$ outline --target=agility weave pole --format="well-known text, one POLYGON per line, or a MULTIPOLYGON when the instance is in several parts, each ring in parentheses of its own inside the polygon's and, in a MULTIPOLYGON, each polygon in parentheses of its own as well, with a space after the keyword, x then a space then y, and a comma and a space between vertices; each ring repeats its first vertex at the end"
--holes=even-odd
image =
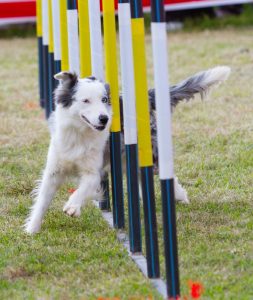
MULTIPOLYGON (((144 275, 150 277, 152 283, 164 297, 166 293, 164 283, 160 278, 154 191, 152 149, 151 140, 147 82, 145 53, 143 12, 141 0, 119 0, 118 6, 122 83, 124 115, 125 146, 126 150, 129 220, 129 242, 126 235, 121 233, 117 235, 130 255, 144 275), (138 158, 139 157, 141 174, 145 225, 146 259, 142 256, 139 195, 138 186, 138 158)), ((37 29, 39 62, 41 58, 40 53, 40 37, 43 42, 43 65, 47 72, 41 72, 43 68, 39 70, 39 76, 43 75, 44 80, 40 80, 40 99, 42 99, 42 91, 47 92, 45 102, 46 114, 47 118, 53 110, 53 102, 50 102, 50 81, 54 76, 50 72, 50 55, 54 57, 53 70, 73 70, 82 77, 92 75, 104 81, 102 36, 101 31, 100 6, 99 0, 78 0, 79 9, 77 13, 77 1, 60 1, 48 0, 37 2, 37 13, 43 16, 38 19, 37 29), (88 54, 83 52, 85 43, 88 54), (90 43, 86 44, 89 39, 90 43)), ((180 296, 177 246, 174 188, 173 154, 172 149, 171 124, 171 117, 169 97, 167 45, 166 27, 162 0, 153 0, 152 5, 152 39, 154 60, 157 118, 159 161, 159 175, 161 184, 163 211, 163 223, 165 254, 167 286, 167 292, 170 299, 175 299, 180 296)), ((121 163, 120 134, 121 129, 119 99, 117 55, 116 50, 116 33, 114 4, 113 0, 103 0, 106 79, 111 86, 112 104, 114 113, 110 140, 111 146, 111 165, 113 204, 113 222, 109 217, 110 213, 102 212, 106 220, 116 228, 124 228, 124 208, 121 163)), ((101 207, 106 209, 110 208, 108 181, 102 183, 106 188, 106 200, 101 207)))
POLYGON ((39 102, 41 107, 44 108, 44 94, 45 90, 44 87, 44 83, 43 76, 44 72, 43 53, 43 42, 42 23, 42 5, 41 1, 43 0, 37 0, 36 3, 36 14, 37 18, 36 27, 37 40, 38 46, 38 67, 39 73, 38 71, 39 87, 39 102))
POLYGON ((152 20, 151 26, 153 53, 154 68, 157 121, 158 150, 159 164, 159 174, 161 185, 162 198, 163 216, 163 227, 165 254, 165 263, 167 283, 167 291, 170 298, 175 299, 180 296, 179 276, 177 243, 175 202, 174 183, 173 153, 172 142, 171 117, 171 108, 169 88, 168 63, 168 56, 165 14, 163 0, 152 0, 151 10, 152 20))
POLYGON ((89 13, 88 6, 88 0, 78 0, 78 11, 79 33, 79 37, 80 59, 80 77, 82 78, 90 76, 92 74, 91 65, 91 60, 90 39, 89 13))
POLYGON ((138 146, 139 162, 141 173, 142 193, 144 212, 145 230, 146 252, 148 267, 148 276, 151 278, 157 278, 160 276, 159 257, 158 249, 157 226, 155 208, 154 182, 153 175, 153 163, 151 139, 150 120, 148 97, 145 51, 144 30, 144 20, 141 0, 130 0, 131 8, 132 41, 133 45, 134 69, 135 85, 136 107, 137 118, 138 140, 138 146))
POLYGON ((100 80, 104 81, 104 64, 103 45, 102 38, 101 25, 100 4, 100 0, 88 0, 89 17, 90 37, 91 57, 92 71, 92 75, 99 79, 100 80))
POLYGON ((42 53, 43 59, 43 67, 44 65, 43 72, 43 81, 44 97, 44 101, 45 115, 48 120, 50 114, 49 93, 49 63, 48 59, 49 53, 48 49, 49 37, 49 29, 48 8, 48 0, 43 0, 45 1, 41 1, 42 7, 42 31, 43 35, 42 39, 43 43, 43 49, 42 53))
POLYGON ((124 114, 124 134, 125 142, 126 160, 128 207, 129 226, 130 252, 135 253, 142 252, 141 230, 140 213, 139 187, 138 170, 138 157, 137 134, 136 118, 135 99, 134 73, 132 44, 131 23, 130 5, 129 1, 124 1, 120 0, 118 4, 119 35, 120 43, 120 59, 121 63, 122 85, 123 110, 124 114))
POLYGON ((65 1, 61 1, 57 0, 59 1, 60 17, 60 36, 61 56, 61 71, 68 71, 69 69, 69 60, 68 41, 68 33, 67 14, 67 2, 64 0, 65 1))
POLYGON ((80 73, 80 67, 79 50, 79 46, 78 25, 78 20, 77 5, 77 1, 75 0, 67 0, 67 18, 68 38, 68 43, 69 63, 69 71, 74 72, 79 75, 80 73))
POLYGON ((116 44, 116 36, 115 17, 114 0, 102 0, 103 8, 103 18, 105 58, 106 81, 110 84, 111 101, 113 113, 111 128, 110 143, 111 172, 112 194, 114 224, 115 228, 123 229, 125 225, 124 216, 124 203, 122 170, 121 159, 121 130, 120 109, 119 98, 118 75, 117 55, 116 44))
POLYGON ((55 73, 57 73, 61 71, 61 52, 60 33, 60 12, 59 1, 57 0, 51 0, 52 18, 53 37, 54 51, 54 69, 55 73))
POLYGON ((54 40, 53 35, 54 37, 53 30, 53 24, 52 5, 52 0, 48 0, 48 13, 49 29, 49 33, 48 60, 48 69, 49 97, 49 115, 53 112, 54 108, 54 105, 53 92, 56 86, 56 82, 54 78, 55 71, 54 54, 54 40))
MULTIPOLYGON (((88 7, 88 18, 89 24, 85 23, 85 26, 89 27, 89 31, 87 27, 86 31, 90 33, 89 38, 85 37, 90 41, 88 45, 90 46, 90 50, 91 56, 90 55, 91 63, 90 61, 91 67, 91 75, 103 81, 105 80, 104 71, 104 63, 103 46, 101 26, 100 1, 101 0, 82 0, 85 4, 85 11, 88 7)), ((109 211, 111 209, 110 202, 109 180, 109 176, 106 172, 101 182, 101 187, 104 192, 103 197, 99 202, 100 209, 109 211)), ((86 12, 82 15, 81 11, 81 7, 79 7, 79 18, 85 17, 86 12)), ((81 21, 78 22, 81 24, 81 21)))

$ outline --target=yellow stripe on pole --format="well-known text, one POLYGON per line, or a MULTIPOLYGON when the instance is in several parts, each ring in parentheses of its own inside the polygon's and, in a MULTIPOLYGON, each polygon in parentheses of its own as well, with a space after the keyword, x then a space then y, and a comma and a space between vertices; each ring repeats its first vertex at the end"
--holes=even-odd
POLYGON ((36 3, 36 9, 37 25, 36 29, 37 27, 37 37, 42 37, 42 0, 37 0, 36 3))
POLYGON ((53 34, 53 25, 52 8, 52 0, 48 0, 48 14, 49 28, 48 26, 49 30, 49 48, 48 46, 49 53, 53 53, 54 51, 53 34))
POLYGON ((89 19, 88 0, 78 0, 78 4, 79 24, 79 33, 80 55, 80 76, 82 77, 86 77, 90 76, 92 72, 91 69, 91 57, 90 38, 89 19))
POLYGON ((106 81, 110 84, 111 94, 111 102, 112 106, 113 114, 111 129, 112 132, 118 132, 121 130, 120 121, 120 113, 119 98, 118 75, 117 55, 116 44, 116 38, 115 17, 114 0, 103 0, 104 32, 105 57, 106 81))
POLYGON ((143 18, 131 19, 132 29, 133 48, 134 62, 135 83, 136 103, 137 122, 138 136, 138 146, 140 167, 145 167, 153 165, 152 148, 151 142, 150 123, 150 119, 148 99, 148 89, 147 82, 146 65, 145 46, 144 23, 143 18))
POLYGON ((68 71, 69 69, 68 49, 68 39, 67 20, 67 1, 63 0, 59 0, 60 12, 60 30, 61 50, 61 70, 64 71, 68 71))

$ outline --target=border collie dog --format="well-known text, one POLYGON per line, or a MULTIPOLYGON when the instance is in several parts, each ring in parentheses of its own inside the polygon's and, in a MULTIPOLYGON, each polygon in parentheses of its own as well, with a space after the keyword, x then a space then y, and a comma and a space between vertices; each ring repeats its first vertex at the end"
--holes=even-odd
MULTIPOLYGON (((79 181, 79 186, 64 205, 63 210, 69 216, 79 216, 82 208, 89 199, 96 199, 100 196, 101 190, 100 185, 101 175, 109 163, 108 152, 108 142, 112 113, 110 102, 110 92, 109 85, 102 82, 93 77, 81 79, 71 72, 62 72, 55 75, 55 79, 59 80, 59 84, 55 91, 55 100, 56 108, 49 121, 51 132, 51 140, 48 152, 47 161, 42 177, 37 186, 32 193, 34 203, 24 226, 26 232, 32 234, 40 230, 43 218, 57 190, 69 176, 76 176, 79 181)), ((181 100, 189 100, 199 93, 202 97, 206 94, 210 87, 218 84, 227 79, 231 69, 223 65, 197 74, 170 88, 171 104, 173 109, 181 100)), ((156 173, 158 168, 155 103, 155 90, 149 90, 150 113, 151 117, 152 140, 154 163, 154 169, 156 173)), ((188 202, 187 194, 176 178, 175 183, 175 194, 177 201, 188 202)))

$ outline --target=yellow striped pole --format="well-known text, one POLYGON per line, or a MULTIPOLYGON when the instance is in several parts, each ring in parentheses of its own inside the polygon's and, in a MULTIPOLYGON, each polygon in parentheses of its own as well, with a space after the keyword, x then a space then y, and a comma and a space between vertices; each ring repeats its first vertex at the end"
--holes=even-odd
POLYGON ((60 4, 60 31, 61 51, 61 70, 64 71, 68 71, 69 69, 68 49, 68 40, 67 21, 67 1, 63 0, 59 0, 60 4))
POLYGON ((155 208, 154 183, 153 178, 153 163, 151 139, 150 122, 147 81, 146 66, 145 44, 144 23, 142 5, 142 0, 130 0, 131 7, 132 41, 133 45, 134 67, 135 89, 136 103, 137 123, 138 139, 139 161, 141 171, 142 191, 142 195, 144 211, 146 249, 148 276, 152 278, 156 278, 160 275, 158 247, 157 232, 157 228, 155 208))
POLYGON ((51 114, 54 109, 53 97, 53 93, 55 84, 54 79, 54 53, 53 26, 52 7, 52 0, 48 0, 48 15, 49 27, 48 25, 49 31, 49 35, 48 54, 48 59, 49 65, 48 72, 49 72, 48 77, 49 99, 49 114, 51 114))
POLYGON ((89 17, 88 0, 78 0, 78 4, 79 26, 79 33, 80 55, 80 76, 81 78, 90 76, 92 74, 91 67, 91 59, 90 38, 89 17))
POLYGON ((39 98, 40 106, 43 107, 44 107, 44 89, 43 74, 44 70, 43 55, 43 50, 42 31, 42 2, 41 0, 37 0, 36 3, 36 17, 37 15, 36 24, 37 39, 38 45, 38 69, 39 89, 39 98))
POLYGON ((103 5, 104 27, 104 36, 105 58, 105 67, 106 79, 110 85, 111 93, 111 102, 113 110, 113 117, 111 129, 112 132, 120 132, 121 125, 120 124, 120 111, 119 98, 118 75, 117 53, 116 46, 116 34, 115 21, 115 17, 114 0, 103 0, 103 5))
POLYGON ((37 37, 42 37, 42 0, 37 0, 36 3, 36 29, 37 37))
POLYGON ((136 101, 137 120, 138 132, 139 161, 141 167, 148 167, 153 165, 152 150, 151 140, 150 123, 149 109, 148 98, 148 91, 146 73, 145 43, 144 40, 144 18, 132 18, 132 31, 133 45, 135 77, 136 101))
POLYGON ((48 0, 43 0, 45 1, 41 1, 42 5, 42 25, 43 39, 42 37, 43 45, 43 60, 44 68, 43 77, 44 97, 44 102, 45 112, 46 118, 49 118, 50 114, 50 104, 49 97, 50 99, 49 88, 49 59, 48 61, 49 53, 49 49, 48 51, 49 43, 49 26, 48 5, 48 0))
POLYGON ((118 228, 124 228, 124 214, 123 191, 122 177, 121 154, 121 132, 119 95, 118 78, 117 52, 116 47, 116 38, 115 15, 114 0, 103 0, 103 11, 104 33, 105 59, 106 81, 109 83, 111 91, 111 101, 113 113, 110 141, 111 165, 112 193, 113 207, 114 226, 118 228))
POLYGON ((53 34, 53 26, 52 9, 52 0, 48 0, 48 12, 49 28, 49 52, 52 53, 54 52, 53 34))

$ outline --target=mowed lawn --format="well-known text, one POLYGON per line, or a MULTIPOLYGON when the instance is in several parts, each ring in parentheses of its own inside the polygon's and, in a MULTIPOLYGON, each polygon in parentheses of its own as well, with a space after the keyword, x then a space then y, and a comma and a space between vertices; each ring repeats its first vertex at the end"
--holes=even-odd
MULTIPOLYGON (((253 95, 252 79, 253 71, 253 28, 242 30, 207 31, 196 33, 170 33, 170 77, 173 84, 198 71, 218 65, 229 65, 232 69, 232 74, 228 81, 210 94, 207 101, 201 102, 199 98, 191 102, 179 105, 174 114, 173 121, 176 174, 189 193, 190 205, 177 204, 178 235, 181 287, 183 297, 189 295, 189 281, 199 281, 205 288, 201 299, 253 299, 253 95)), ((61 189, 47 214, 40 234, 33 236, 25 235, 21 227, 26 217, 31 201, 29 194, 45 163, 49 137, 44 115, 38 105, 37 66, 36 38, 0 40, 0 141, 1 147, 0 194, 0 299, 96 299, 100 297, 119 297, 123 299, 161 299, 157 293, 138 270, 116 239, 116 235, 101 218, 100 211, 90 205, 85 209, 79 219, 69 218, 63 214, 62 207, 69 195, 68 188, 74 186, 70 183, 61 189)), ((161 266, 163 277, 164 271, 160 190, 157 179, 156 188, 161 266)), ((149 82, 152 87, 152 57, 150 39, 147 37, 147 50, 149 82)))

